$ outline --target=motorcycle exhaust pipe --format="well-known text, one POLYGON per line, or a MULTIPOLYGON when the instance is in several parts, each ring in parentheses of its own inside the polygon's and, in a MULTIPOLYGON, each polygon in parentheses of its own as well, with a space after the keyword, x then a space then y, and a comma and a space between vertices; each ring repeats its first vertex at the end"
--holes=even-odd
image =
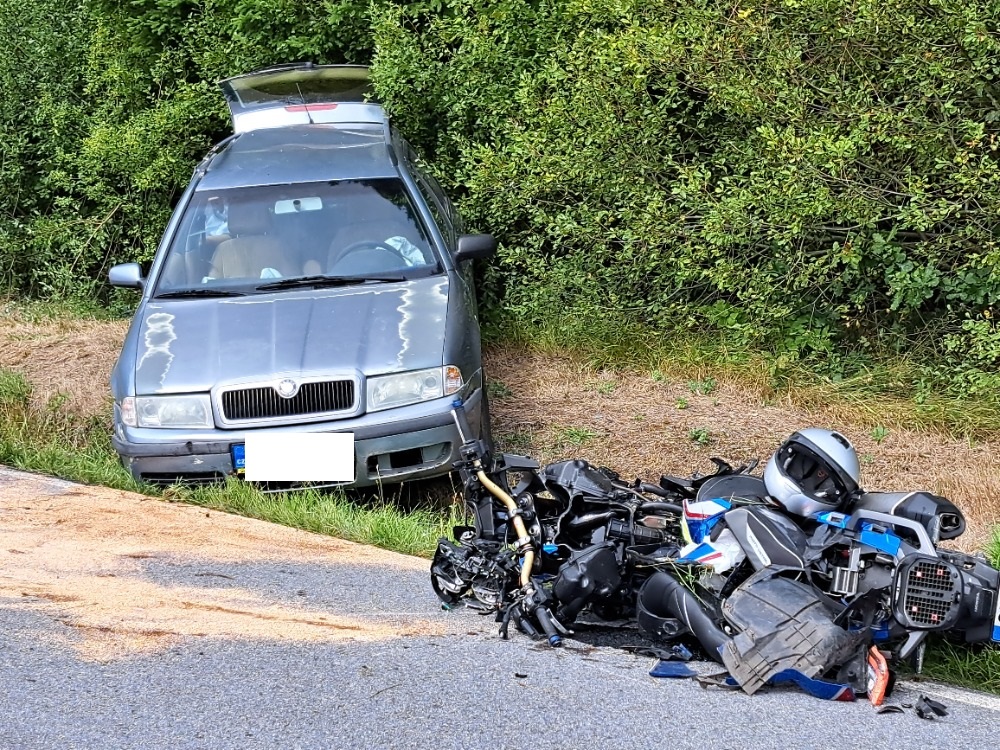
POLYGON ((670 635, 671 627, 666 621, 672 618, 680 622, 692 632, 712 659, 722 664, 721 649, 731 640, 717 625, 697 597, 672 576, 660 570, 643 583, 638 594, 637 620, 641 631, 654 638, 670 635))

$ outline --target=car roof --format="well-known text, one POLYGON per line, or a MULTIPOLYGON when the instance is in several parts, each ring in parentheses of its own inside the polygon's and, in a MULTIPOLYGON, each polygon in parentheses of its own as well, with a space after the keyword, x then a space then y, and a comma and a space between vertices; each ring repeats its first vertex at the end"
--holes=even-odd
POLYGON ((390 138, 387 123, 380 125, 354 124, 308 124, 256 130, 239 134, 208 157, 199 168, 203 175, 196 189, 200 191, 265 185, 355 179, 398 177, 399 173, 390 138))

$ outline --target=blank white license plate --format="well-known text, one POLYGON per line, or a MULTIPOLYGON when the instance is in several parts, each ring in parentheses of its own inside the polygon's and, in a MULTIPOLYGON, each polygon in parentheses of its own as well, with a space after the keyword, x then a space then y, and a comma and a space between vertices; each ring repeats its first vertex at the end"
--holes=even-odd
POLYGON ((354 482, 355 476, 354 433, 271 433, 267 434, 248 434, 245 443, 245 477, 247 481, 332 482, 354 482))

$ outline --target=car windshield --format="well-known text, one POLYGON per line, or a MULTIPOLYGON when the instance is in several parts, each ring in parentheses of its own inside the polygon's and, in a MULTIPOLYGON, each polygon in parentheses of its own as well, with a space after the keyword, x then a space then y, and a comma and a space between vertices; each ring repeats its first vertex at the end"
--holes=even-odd
POLYGON ((359 280, 419 276, 440 272, 440 264, 403 183, 398 179, 378 179, 295 184, 194 192, 163 262, 154 295, 178 298, 204 296, 191 290, 208 290, 261 293, 300 287, 267 282, 307 277, 328 276, 359 280))

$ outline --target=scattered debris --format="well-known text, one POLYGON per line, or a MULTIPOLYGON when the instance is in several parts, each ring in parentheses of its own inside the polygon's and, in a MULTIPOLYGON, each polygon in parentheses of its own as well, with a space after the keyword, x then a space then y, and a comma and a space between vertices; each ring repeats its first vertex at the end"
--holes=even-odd
POLYGON ((923 719, 932 720, 941 717, 947 716, 948 712, 945 705, 928 697, 921 695, 914 707, 916 714, 923 719))
POLYGON ((686 663, 677 661, 660 660, 649 672, 650 677, 663 678, 687 678, 697 676, 697 673, 689 667, 686 663))
MULTIPOLYGON (((454 541, 441 539, 431 567, 433 589, 448 607, 464 602, 495 616, 505 639, 513 628, 554 647, 561 645, 582 612, 607 620, 633 619, 656 646, 633 649, 660 659, 651 676, 695 677, 678 647, 691 655, 693 649, 726 667, 724 679, 698 678, 701 685, 737 686, 750 695, 766 686, 792 685, 825 700, 853 700, 863 694, 877 707, 892 691, 893 677, 889 659, 919 664, 928 632, 963 634, 969 643, 1000 639, 1000 626, 989 606, 1000 586, 1000 573, 981 559, 937 546, 939 541, 957 538, 965 529, 964 516, 952 502, 927 492, 866 493, 860 486, 860 460, 851 443, 840 433, 811 427, 792 434, 770 458, 761 477, 752 473, 757 463, 736 467, 714 457, 715 473, 685 478, 662 476, 657 484, 623 481, 616 472, 575 459, 542 466, 528 457, 505 454, 494 457, 482 441, 466 440, 457 466, 473 524, 454 528, 454 541)), ((460 403, 453 413, 464 435, 471 435, 460 403)), ((917 713, 943 715, 925 701, 917 713)))
POLYGON ((903 714, 904 710, 901 706, 893 705, 883 705, 877 709, 877 714, 885 714, 894 713, 903 714))

